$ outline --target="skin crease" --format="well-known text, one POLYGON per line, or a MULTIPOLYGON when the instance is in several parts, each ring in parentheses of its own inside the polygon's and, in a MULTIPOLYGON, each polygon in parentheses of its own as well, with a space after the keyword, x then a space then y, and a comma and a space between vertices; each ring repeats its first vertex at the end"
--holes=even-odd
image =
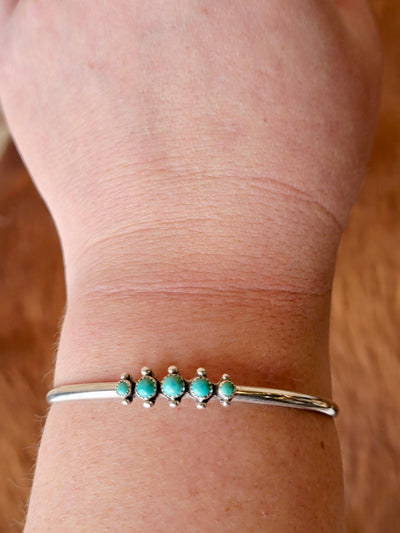
MULTIPOLYGON (((27 1, 1 3, 0 99, 16 143, 57 224, 65 260, 68 304, 57 357, 56 383, 110 379, 113 373, 149 364, 160 377, 169 363, 176 363, 186 378, 199 366, 206 366, 214 381, 230 366, 233 380, 330 396, 328 334, 330 290, 337 245, 364 172, 372 137, 378 98, 380 56, 374 24, 364 2, 277 1, 263 2, 121 2, 117 9, 111 4, 27 1)), ((104 402, 94 405, 52 406, 44 433, 25 531, 86 530, 93 528, 127 530, 133 521, 143 531, 152 531, 164 516, 164 531, 182 531, 182 524, 191 524, 191 531, 212 531, 219 522, 229 531, 342 531, 343 503, 339 446, 332 421, 309 414, 247 406, 228 413, 210 405, 206 418, 183 406, 175 418, 162 402, 149 413, 134 406, 128 410, 104 402), (224 491, 214 490, 224 478, 224 491)))

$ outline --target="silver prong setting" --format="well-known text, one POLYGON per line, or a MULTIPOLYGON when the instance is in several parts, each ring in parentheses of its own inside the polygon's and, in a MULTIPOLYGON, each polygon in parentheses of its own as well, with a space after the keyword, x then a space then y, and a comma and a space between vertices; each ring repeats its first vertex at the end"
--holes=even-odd
POLYGON ((207 374, 205 368, 198 368, 196 372, 196 376, 192 379, 189 385, 189 392, 192 397, 195 401, 198 408, 201 409, 206 407, 207 403, 214 394, 215 388, 211 381, 207 378, 207 374))
POLYGON ((167 398, 171 407, 175 407, 178 406, 183 396, 185 395, 187 386, 185 381, 179 373, 177 366, 170 366, 168 369, 168 374, 161 380, 160 385, 160 391, 163 396, 167 398))
POLYGON ((120 380, 117 384, 115 389, 117 396, 121 398, 123 405, 129 404, 132 400, 134 392, 134 383, 131 379, 129 374, 123 373, 120 380))
POLYGON ((137 380, 135 388, 135 395, 143 401, 143 407, 151 407, 154 403, 159 393, 159 383, 153 375, 151 369, 147 367, 143 367, 141 370, 141 377, 137 380))
POLYGON ((125 372, 121 374, 121 378, 116 387, 116 391, 121 400, 124 405, 130 404, 135 397, 142 400, 144 408, 148 408, 152 407, 160 395, 165 397, 168 401, 170 407, 174 408, 178 406, 185 395, 190 396, 195 402, 196 407, 203 410, 207 405, 209 400, 216 396, 224 407, 228 407, 235 395, 236 389, 228 373, 224 373, 218 383, 213 384, 207 376, 206 368, 201 367, 197 368, 196 373, 193 379, 189 381, 185 381, 179 373, 177 366, 171 364, 168 368, 168 372, 162 380, 157 380, 149 367, 145 366, 141 368, 141 376, 136 382, 132 380, 129 373, 125 372))
POLYGON ((217 395, 218 398, 224 407, 229 406, 231 402, 235 395, 236 388, 228 374, 223 374, 221 379, 216 387, 217 395))

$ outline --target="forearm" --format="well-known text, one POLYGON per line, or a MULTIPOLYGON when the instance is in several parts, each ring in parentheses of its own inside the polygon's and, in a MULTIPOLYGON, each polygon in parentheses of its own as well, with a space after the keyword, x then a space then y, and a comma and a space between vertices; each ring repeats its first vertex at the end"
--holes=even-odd
MULTIPOLYGON (((187 401, 173 411, 167 402, 160 399, 150 411, 135 403, 126 407, 117 402, 104 401, 55 405, 51 408, 41 446, 26 531, 58 530, 54 522, 56 516, 62 530, 127 530, 132 527, 146 531, 160 530, 169 531, 212 531, 220 523, 229 531, 341 531, 343 526, 342 483, 339 450, 333 421, 321 415, 282 408, 235 404, 227 409, 212 403, 202 412, 187 401)), ((91 326, 77 339, 65 329, 60 347, 58 385, 79 381, 116 380, 122 370, 137 376, 143 363, 151 366, 158 378, 165 375, 168 364, 177 364, 183 376, 192 378, 197 366, 205 366, 211 379, 217 381, 226 370, 237 383, 273 386, 327 395, 326 377, 318 379, 314 363, 321 355, 310 352, 316 340, 308 334, 287 354, 295 327, 291 320, 267 320, 268 313, 246 329, 240 319, 260 314, 255 305, 244 311, 224 305, 216 312, 214 302, 208 301, 199 313, 196 298, 191 311, 184 305, 180 307, 183 315, 169 320, 146 317, 128 324, 127 306, 115 304, 106 329, 91 326), (287 338, 281 331, 278 340, 272 331, 278 326, 287 332, 287 338), (271 337, 265 332, 259 333, 267 321, 271 337), (70 363, 79 359, 81 363, 78 368, 70 363)), ((134 315, 136 320, 142 306, 133 298, 134 315)), ((67 322, 81 321, 81 315, 67 317, 67 322)))
MULTIPOLYGON (((67 310, 58 351, 55 378, 56 385, 95 381, 114 381, 125 371, 137 377, 142 366, 150 366, 159 379, 173 363, 188 380, 198 367, 205 367, 214 382, 227 371, 236 383, 293 390, 325 397, 331 397, 328 352, 328 325, 331 281, 340 225, 320 202, 265 177, 234 176, 225 168, 212 178, 191 175, 191 168, 207 168, 207 160, 196 156, 181 163, 181 175, 176 179, 170 169, 131 170, 131 176, 96 174, 103 198, 102 211, 84 200, 92 194, 81 190, 77 200, 56 208, 66 262, 67 310)), ((173 411, 160 399, 150 412, 137 404, 126 407, 106 402, 52 406, 44 432, 28 516, 27 531, 50 529, 56 511, 66 530, 72 527, 128 530, 132 526, 143 531, 164 530, 212 531, 220 521, 228 531, 334 531, 343 527, 343 500, 340 455, 333 421, 321 415, 271 407, 233 405, 225 411, 220 405, 210 405, 201 413, 187 402, 173 411)))
MULTIPOLYGON (((227 409, 212 403, 202 412, 187 401, 173 411, 161 398, 150 412, 136 403, 127 407, 107 401, 59 405, 51 407, 41 447, 26 529, 30 531, 53 530, 53 516, 58 516, 65 530, 98 528, 124 531, 131 527, 147 531, 158 529, 165 531, 212 531, 220 523, 229 531, 341 531, 343 526, 343 503, 340 455, 334 424, 328 417, 289 409, 238 404, 227 409)), ((238 239, 234 232, 229 238, 225 234, 218 247, 220 259, 207 274, 202 255, 193 255, 189 270, 198 274, 190 279, 180 263, 162 262, 163 252, 154 261, 158 273, 133 268, 139 256, 154 253, 154 238, 146 245, 146 233, 139 239, 142 247, 122 246, 123 262, 115 254, 93 256, 94 250, 88 251, 90 274, 81 269, 78 277, 70 276, 69 302, 62 332, 56 367, 56 384, 116 380, 124 370, 138 376, 143 365, 150 366, 158 378, 165 375, 168 365, 176 364, 184 378, 193 377, 197 367, 204 366, 215 382, 227 371, 236 383, 274 387, 330 397, 328 344, 329 290, 313 295, 309 290, 297 291, 269 288, 261 270, 230 267, 230 280, 224 282, 228 264, 237 265, 239 259, 231 253, 231 243, 238 239), (95 265, 102 263, 116 273, 116 283, 100 274, 95 265), (163 268, 171 268, 170 276, 162 277, 163 268)), ((249 233, 246 245, 257 248, 257 239, 249 233)), ((162 251, 170 226, 165 225, 165 238, 158 241, 162 251)), ((191 246, 200 245, 189 232, 191 246)), ((180 243, 186 242, 185 231, 180 234, 180 243)), ((268 271, 267 257, 263 263, 268 271)))

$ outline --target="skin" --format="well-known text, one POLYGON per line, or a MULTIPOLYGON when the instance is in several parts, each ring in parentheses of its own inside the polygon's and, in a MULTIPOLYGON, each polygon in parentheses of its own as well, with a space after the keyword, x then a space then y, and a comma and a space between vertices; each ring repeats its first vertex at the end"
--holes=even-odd
MULTIPOLYGON (((193 377, 196 367, 205 366, 213 382, 228 370, 236 383, 273 386, 327 397, 331 396, 328 349, 330 295, 337 246, 365 171, 373 133, 379 92, 380 52, 374 23, 364 1, 168 2, 120 2, 117 10, 113 3, 18 1, 0 3, 0 99, 15 141, 54 218, 61 240, 66 268, 67 306, 57 355, 55 384, 117 379, 122 370, 134 373, 146 364, 161 378, 169 364, 176 364, 185 378, 193 377)), ((161 399, 150 412, 136 404, 127 408, 105 401, 52 406, 44 431, 25 531, 47 531, 128 530, 134 523, 137 530, 190 531, 213 531, 220 524, 228 531, 344 531, 344 514, 340 453, 334 422, 326 417, 292 410, 239 405, 226 409, 214 404, 199 412, 189 403, 173 411, 161 399)))

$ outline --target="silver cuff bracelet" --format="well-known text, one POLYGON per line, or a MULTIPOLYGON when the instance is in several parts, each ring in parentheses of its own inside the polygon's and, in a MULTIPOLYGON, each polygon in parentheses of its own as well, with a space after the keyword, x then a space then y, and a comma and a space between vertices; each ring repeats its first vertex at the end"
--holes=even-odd
POLYGON ((168 400, 171 407, 176 407, 184 397, 188 396, 193 399, 198 408, 205 408, 210 399, 218 399, 225 407, 232 403, 243 402, 287 407, 317 412, 333 417, 337 415, 339 409, 335 403, 318 397, 283 390, 239 385, 233 383, 228 374, 224 374, 219 382, 215 384, 208 379, 205 369, 199 367, 194 378, 189 381, 183 379, 175 366, 169 366, 167 375, 160 381, 155 378, 151 370, 146 367, 142 368, 140 377, 137 381, 133 381, 129 374, 124 373, 118 382, 89 383, 60 386, 48 391, 47 400, 50 404, 72 400, 109 399, 119 399, 126 405, 137 399, 142 400, 144 407, 151 407, 159 396, 163 396, 168 400))

